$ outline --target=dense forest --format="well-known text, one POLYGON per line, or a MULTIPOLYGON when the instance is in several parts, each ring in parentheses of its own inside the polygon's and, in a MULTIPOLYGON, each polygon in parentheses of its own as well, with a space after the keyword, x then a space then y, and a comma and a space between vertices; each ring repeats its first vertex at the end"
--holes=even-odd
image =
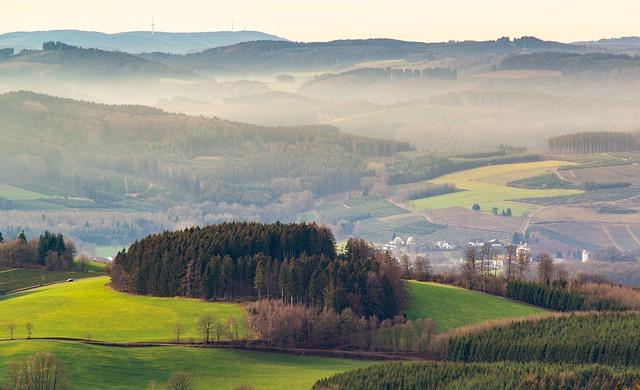
POLYGON ((604 389, 633 388, 640 380, 640 372, 636 369, 623 369, 597 365, 587 365, 583 366, 527 363, 523 364, 503 362, 490 364, 482 363, 467 364, 455 363, 395 363, 375 365, 341 374, 319 381, 314 385, 313 390, 365 389, 376 390, 451 389, 591 389, 604 389))
POLYGON ((618 132, 583 132, 579 133, 553 137, 549 138, 547 143, 550 149, 554 152, 565 154, 583 154, 596 153, 619 152, 636 151, 640 150, 640 136, 634 133, 618 132))
POLYGON ((197 297, 207 299, 233 299, 241 297, 274 298, 340 312, 349 307, 358 316, 376 316, 381 319, 392 318, 406 306, 407 295, 399 267, 395 259, 360 240, 349 239, 344 253, 336 256, 334 236, 329 229, 312 224, 294 224, 224 223, 201 228, 197 227, 181 231, 153 235, 133 244, 127 251, 117 254, 112 274, 112 286, 118 290, 148 295, 197 297))
POLYGON ((412 150, 412 146, 406 143, 347 135, 330 126, 305 126, 293 128, 264 127, 222 120, 173 114, 142 106, 115 106, 87 103, 24 92, 0 95, 0 135, 4 141, 0 147, 0 157, 5 161, 0 168, 0 181, 28 185, 35 183, 58 195, 58 201, 78 207, 151 208, 189 199, 262 206, 276 202, 291 193, 325 194, 340 191, 361 189, 361 178, 374 174, 367 168, 366 158, 391 157, 402 151, 412 150))
POLYGON ((638 323, 640 317, 636 312, 585 313, 565 315, 557 315, 550 318, 525 320, 505 325, 498 325, 487 329, 451 337, 445 347, 448 360, 471 362, 515 361, 526 362, 531 361, 573 363, 595 363, 627 366, 640 365, 640 330, 638 323))

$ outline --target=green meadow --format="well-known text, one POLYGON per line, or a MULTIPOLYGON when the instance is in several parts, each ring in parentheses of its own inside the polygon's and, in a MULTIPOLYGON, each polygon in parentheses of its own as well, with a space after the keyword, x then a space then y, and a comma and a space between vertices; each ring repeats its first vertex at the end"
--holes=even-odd
POLYGON ((451 286, 427 282, 409 281, 409 288, 412 300, 407 315, 409 319, 430 318, 435 322, 439 333, 458 327, 474 324, 489 320, 494 320, 513 317, 521 317, 541 313, 542 309, 508 300, 504 298, 451 286))
POLYGON ((62 360, 67 370, 70 389, 147 389, 153 380, 156 384, 156 388, 162 389, 172 372, 183 371, 190 373, 196 389, 232 389, 241 384, 250 384, 257 390, 282 389, 309 389, 318 380, 338 373, 377 363, 363 361, 226 349, 212 348, 165 347, 127 348, 97 346, 71 342, 30 340, 32 341, 0 341, 0 387, 9 363, 24 356, 39 352, 53 353, 62 360))
POLYGON ((34 325, 33 337, 67 337, 84 338, 90 336, 94 340, 115 341, 169 341, 173 339, 173 329, 178 322, 184 326, 183 340, 199 338, 196 327, 196 321, 202 313, 211 313, 217 320, 224 321, 232 317, 238 319, 240 336, 246 335, 244 320, 245 312, 239 304, 205 302, 197 299, 177 298, 163 298, 125 294, 112 290, 108 285, 109 277, 96 277, 29 290, 18 294, 0 298, 0 335, 6 338, 6 325, 13 322, 16 326, 15 337, 26 337, 25 325, 28 321, 34 325))

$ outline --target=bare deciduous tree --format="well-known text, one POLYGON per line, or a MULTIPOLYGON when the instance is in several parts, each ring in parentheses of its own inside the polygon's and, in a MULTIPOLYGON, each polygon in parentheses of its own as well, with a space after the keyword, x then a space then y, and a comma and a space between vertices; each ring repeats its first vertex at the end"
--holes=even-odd
POLYGON ((14 338, 15 324, 13 323, 9 323, 7 326, 7 328, 9 333, 9 337, 12 341, 14 338))
POLYGON ((216 322, 212 314, 206 313, 199 317, 197 324, 198 329, 206 344, 208 344, 210 340, 211 335, 215 327, 216 322))
POLYGON ((540 283, 544 283, 548 284, 552 281, 554 274, 554 264, 553 259, 549 255, 545 253, 541 253, 538 258, 539 263, 538 268, 539 279, 540 283))
POLYGON ((22 390, 58 390, 67 388, 66 373, 62 361, 49 353, 38 353, 28 357, 25 360, 12 363, 8 370, 8 375, 10 379, 12 388, 22 390))
POLYGON ((27 333, 27 339, 30 339, 32 335, 33 329, 34 327, 32 323, 29 322, 25 324, 25 329, 27 333))
POLYGON ((180 338, 183 333, 185 329, 184 325, 177 323, 174 327, 174 333, 176 340, 176 341, 179 345, 180 341, 180 338))

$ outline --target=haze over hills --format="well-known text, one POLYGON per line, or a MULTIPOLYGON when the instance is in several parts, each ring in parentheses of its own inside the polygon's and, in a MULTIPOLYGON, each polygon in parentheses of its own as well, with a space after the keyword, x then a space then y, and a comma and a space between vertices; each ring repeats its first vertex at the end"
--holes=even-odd
POLYGON ((225 46, 247 41, 266 40, 284 40, 277 36, 257 31, 225 31, 203 32, 165 32, 133 31, 110 34, 100 32, 73 30, 51 30, 47 31, 30 31, 5 33, 0 35, 0 48, 4 47, 13 48, 17 50, 26 49, 40 49, 43 43, 49 41, 58 41, 77 46, 132 53, 153 52, 157 51, 162 52, 181 54, 209 49, 214 47, 225 46))

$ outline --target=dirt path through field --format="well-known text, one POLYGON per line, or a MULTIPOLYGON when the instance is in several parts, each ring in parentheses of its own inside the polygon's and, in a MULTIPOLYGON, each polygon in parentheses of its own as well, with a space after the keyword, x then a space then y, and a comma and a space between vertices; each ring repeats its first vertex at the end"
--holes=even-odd
POLYGON ((386 200, 395 206, 400 208, 410 213, 420 215, 425 218, 426 221, 430 223, 435 223, 432 217, 426 213, 418 211, 413 210, 402 204, 403 203, 396 202, 392 199, 391 198, 387 198, 386 200))
POLYGON ((622 252, 624 252, 624 249, 616 242, 608 229, 605 225, 601 224, 599 225, 613 244, 615 248, 622 252))
POLYGON ((636 235, 633 232, 628 225, 625 225, 625 227, 628 232, 635 242, 640 246, 640 241, 636 235))

